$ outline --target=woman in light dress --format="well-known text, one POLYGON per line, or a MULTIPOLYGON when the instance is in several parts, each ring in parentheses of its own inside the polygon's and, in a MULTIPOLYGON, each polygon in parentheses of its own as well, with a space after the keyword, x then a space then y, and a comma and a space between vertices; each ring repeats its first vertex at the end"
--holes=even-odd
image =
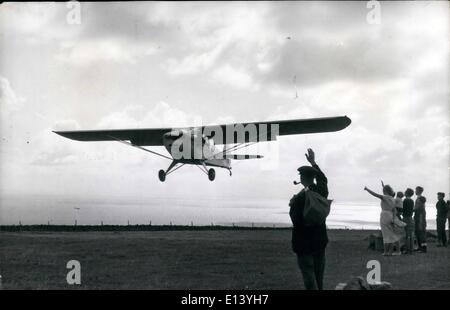
POLYGON ((396 216, 395 200, 394 199, 395 194, 392 188, 388 185, 381 184, 383 185, 383 194, 378 194, 366 187, 364 189, 374 196, 381 200, 381 205, 380 224, 383 238, 384 250, 383 255, 387 256, 396 255, 401 255, 400 247, 399 246, 400 236, 396 233, 394 223, 394 219, 396 216), (395 245, 397 251, 393 252, 393 251, 395 245))
POLYGON ((403 221, 403 200, 404 196, 405 196, 403 192, 399 191, 396 195, 395 200, 394 198, 396 213, 396 217, 394 217, 394 230, 398 236, 399 237, 399 241, 396 245, 396 250, 403 248, 406 248, 405 243, 406 236, 405 232, 406 222, 403 221))

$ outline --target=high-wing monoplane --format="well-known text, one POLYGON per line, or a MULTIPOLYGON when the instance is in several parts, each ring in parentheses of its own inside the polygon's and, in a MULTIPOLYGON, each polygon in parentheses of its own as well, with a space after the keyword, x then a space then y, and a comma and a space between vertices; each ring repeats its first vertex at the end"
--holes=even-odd
POLYGON ((245 123, 239 123, 224 125, 215 125, 181 128, 113 129, 109 130, 53 131, 66 138, 81 141, 117 141, 170 160, 171 162, 167 170, 159 170, 159 180, 164 182, 167 175, 187 164, 195 165, 208 175, 209 180, 213 181, 215 177, 215 169, 206 167, 217 167, 227 169, 231 173, 231 160, 241 160, 262 158, 262 155, 234 154, 230 153, 259 142, 276 140, 278 136, 317 133, 340 131, 347 127, 352 121, 346 116, 321 118, 285 120, 245 123), (164 146, 168 152, 170 156, 165 155, 149 149, 143 146, 164 146), (216 145, 223 145, 223 149, 219 150, 216 145))

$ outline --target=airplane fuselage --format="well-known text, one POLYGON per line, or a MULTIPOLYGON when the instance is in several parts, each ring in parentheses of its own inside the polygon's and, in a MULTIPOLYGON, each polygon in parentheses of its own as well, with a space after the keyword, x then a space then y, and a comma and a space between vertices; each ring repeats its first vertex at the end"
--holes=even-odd
POLYGON ((189 130, 174 130, 163 135, 163 143, 166 149, 173 158, 175 160, 181 163, 192 164, 200 164, 204 163, 205 165, 225 168, 230 169, 231 165, 231 160, 229 159, 223 158, 222 151, 217 148, 214 144, 214 141, 201 133, 201 131, 189 130))

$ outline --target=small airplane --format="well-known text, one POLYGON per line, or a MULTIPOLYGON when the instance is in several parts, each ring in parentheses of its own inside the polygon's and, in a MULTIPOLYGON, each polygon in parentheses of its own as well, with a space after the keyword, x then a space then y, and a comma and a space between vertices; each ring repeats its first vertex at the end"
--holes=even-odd
POLYGON ((350 125, 351 121, 347 116, 334 117, 257 122, 249 123, 239 123, 224 125, 216 125, 182 128, 119 129, 105 130, 52 131, 57 134, 70 139, 81 141, 117 141, 170 160, 172 164, 165 170, 160 170, 158 174, 160 182, 164 182, 167 175, 187 164, 199 167, 208 177, 211 182, 215 179, 215 170, 207 166, 227 169, 231 174, 231 160, 242 160, 262 158, 262 155, 230 154, 230 152, 264 141, 275 141, 278 136, 340 131, 350 125), (171 156, 167 156, 151 150, 143 146, 164 146, 171 156), (223 149, 219 150, 215 145, 223 145, 223 149))

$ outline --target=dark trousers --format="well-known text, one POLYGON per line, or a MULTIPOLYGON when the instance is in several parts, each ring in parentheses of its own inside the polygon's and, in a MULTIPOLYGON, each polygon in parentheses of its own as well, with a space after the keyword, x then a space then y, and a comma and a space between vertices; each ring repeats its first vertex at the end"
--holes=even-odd
POLYGON ((413 249, 413 242, 414 222, 412 218, 412 217, 404 217, 403 221, 407 224, 405 227, 405 251, 408 253, 412 253, 413 249))
POLYGON ((303 254, 297 254, 297 261, 303 277, 304 285, 306 290, 323 290, 323 281, 325 265, 325 249, 322 250, 317 252, 317 253, 305 255, 303 254))
POLYGON ((448 232, 448 240, 450 240, 450 218, 448 218, 448 229, 449 227, 448 232))
POLYGON ((426 228, 423 224, 423 218, 421 221, 421 218, 416 218, 418 219, 414 219, 415 227, 415 234, 417 242, 419 249, 420 249, 424 246, 426 246, 426 228))
POLYGON ((426 245, 426 230, 420 229, 416 229, 415 232, 415 234, 417 242, 419 249, 423 247, 422 246, 426 245))
POLYGON ((446 244, 447 246, 447 238, 446 234, 445 229, 447 218, 439 218, 438 216, 437 221, 437 228, 438 242, 445 246, 446 244))

